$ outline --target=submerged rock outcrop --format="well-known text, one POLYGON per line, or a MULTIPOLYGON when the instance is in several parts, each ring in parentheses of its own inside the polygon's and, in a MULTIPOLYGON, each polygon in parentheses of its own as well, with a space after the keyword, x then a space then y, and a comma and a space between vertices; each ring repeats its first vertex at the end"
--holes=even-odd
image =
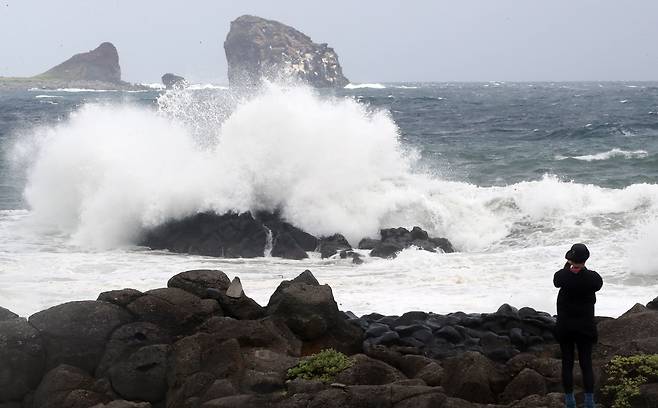
MULTIPOLYGON (((34 314, 27 320, 5 310, 0 321, 0 406, 10 408, 68 408, 72 407, 121 408, 177 407, 364 408, 484 408, 550 408, 563 407, 560 380, 561 366, 559 348, 553 336, 555 321, 551 315, 526 307, 519 309, 504 304, 495 313, 451 313, 444 315, 413 310, 398 317, 373 313, 360 317, 339 310, 330 286, 320 284, 309 270, 278 286, 265 308, 246 296, 237 277, 232 281, 220 270, 191 270, 172 277, 166 287, 142 292, 132 289, 113 290, 101 293, 95 301, 68 302, 34 314), (307 355, 332 348, 348 355, 349 364, 335 371, 331 379, 318 378, 309 367, 303 376, 292 376, 289 368, 298 367, 307 355)), ((599 318, 600 342, 594 361, 600 388, 607 384, 605 365, 615 354, 658 353, 656 330, 658 312, 638 304, 619 318, 599 318)), ((658 377, 649 376, 630 406, 647 407, 658 384, 658 377)), ((326 359, 321 367, 331 368, 332 362, 326 359)))
POLYGON ((165 85, 166 89, 171 89, 181 87, 186 87, 188 84, 185 78, 181 76, 170 73, 166 73, 161 78, 163 85, 165 85))
POLYGON ((121 83, 121 69, 119 63, 119 58, 117 49, 111 42, 103 42, 96 49, 86 52, 77 54, 60 64, 37 76, 43 79, 50 79, 72 81, 97 81, 113 83, 121 83))
POLYGON ((230 85, 247 86, 257 86, 262 79, 277 81, 295 80, 304 82, 316 87, 345 87, 349 82, 343 74, 336 52, 325 43, 319 44, 313 42, 310 37, 295 29, 279 22, 249 15, 244 15, 231 22, 230 30, 224 43, 224 47, 228 64, 228 76, 230 85))
MULTIPOLYGON (((231 212, 221 215, 210 212, 203 212, 178 220, 172 220, 146 231, 138 244, 153 249, 164 249, 174 252, 228 258, 249 258, 269 256, 298 260, 308 258, 308 252, 315 251, 320 252, 322 259, 337 256, 343 259, 350 258, 357 264, 363 263, 362 254, 354 251, 351 245, 343 235, 339 234, 323 237, 316 237, 283 220, 278 213, 261 212, 254 215, 248 212, 238 214, 231 212)), ((455 252, 452 244, 445 238, 430 238, 428 233, 419 227, 415 227, 410 231, 401 227, 380 230, 381 240, 365 238, 359 243, 359 249, 372 249, 370 256, 392 258, 399 252, 412 246, 432 252, 455 252)))

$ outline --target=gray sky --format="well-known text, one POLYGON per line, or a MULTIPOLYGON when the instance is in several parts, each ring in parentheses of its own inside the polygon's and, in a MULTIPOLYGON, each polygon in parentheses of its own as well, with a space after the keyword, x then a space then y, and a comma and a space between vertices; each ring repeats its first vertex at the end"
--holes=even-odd
POLYGON ((157 83, 164 72, 176 72, 195 82, 226 83, 226 61, 222 45, 231 21, 241 14, 252 14, 289 24, 307 34, 316 42, 326 42, 336 50, 345 74, 353 82, 421 81, 658 80, 658 0, 463 0, 444 1, 340 0, 327 1, 219 0, 157 1, 153 0, 0 0, 0 76, 26 76, 40 73, 75 54, 92 49, 105 40, 112 42, 118 47, 124 81, 157 83))

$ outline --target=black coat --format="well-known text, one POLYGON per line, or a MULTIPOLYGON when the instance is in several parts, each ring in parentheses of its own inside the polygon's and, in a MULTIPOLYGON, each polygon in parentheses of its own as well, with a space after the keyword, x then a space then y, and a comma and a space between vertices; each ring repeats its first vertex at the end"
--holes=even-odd
POLYGON ((559 341, 597 341, 598 335, 594 318, 594 306, 596 302, 595 292, 601 289, 603 282, 601 277, 597 272, 584 268, 578 273, 571 273, 568 262, 564 268, 556 272, 553 279, 555 287, 560 288, 557 301, 557 330, 556 334, 559 341))

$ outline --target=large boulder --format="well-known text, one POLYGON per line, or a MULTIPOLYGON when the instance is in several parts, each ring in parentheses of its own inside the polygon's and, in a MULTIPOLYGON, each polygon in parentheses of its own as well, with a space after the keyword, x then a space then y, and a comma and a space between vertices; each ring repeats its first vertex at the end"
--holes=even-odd
POLYGON ((286 354, 266 349, 257 348, 248 351, 243 354, 245 365, 245 374, 241 384, 241 388, 246 391, 260 393, 267 393, 279 391, 285 388, 285 382, 287 378, 287 371, 298 363, 298 358, 293 357, 286 354))
POLYGON ((535 394, 541 396, 546 395, 548 390, 546 382, 543 376, 530 368, 525 368, 518 374, 514 378, 506 387, 500 397, 500 402, 507 403, 522 399, 527 396, 535 394))
POLYGON ((33 314, 29 319, 29 323, 39 331, 46 351, 46 369, 53 368, 60 364, 68 364, 78 367, 93 373, 103 354, 106 343, 114 329, 133 320, 129 312, 118 306, 110 303, 98 301, 76 301, 59 305, 33 314))
POLYGON ((77 54, 62 63, 39 75, 38 78, 45 79, 52 79, 70 81, 97 81, 115 83, 121 83, 121 70, 119 64, 119 59, 117 50, 113 44, 108 42, 103 42, 96 49, 86 52, 77 54))
POLYGON ((264 348, 284 354, 294 355, 296 356, 300 354, 302 345, 300 341, 290 330, 283 320, 270 317, 257 320, 239 320, 227 317, 213 317, 205 322, 199 329, 201 332, 211 334, 216 341, 222 341, 230 339, 236 339, 241 347, 246 348, 264 348))
POLYGON ((96 376, 100 377, 104 375, 110 367, 122 359, 126 358, 138 350, 146 346, 157 344, 170 344, 172 339, 168 331, 152 323, 146 322, 132 322, 117 328, 112 334, 106 345, 104 353, 96 371, 96 376))
POLYGON ((95 390, 95 381, 87 372, 77 367, 62 364, 51 370, 46 374, 36 390, 34 395, 33 406, 40 408, 60 408, 87 407, 101 403, 108 402, 110 398, 95 390))
POLYGON ((499 376, 493 363, 482 354, 475 352, 466 352, 458 356, 446 359, 443 363, 445 373, 442 385, 449 396, 456 397, 479 403, 491 403, 495 402, 495 393, 492 386, 492 382, 499 376))
POLYGON ((169 351, 169 345, 156 344, 143 347, 112 365, 109 371, 109 375, 112 387, 121 397, 130 400, 157 402, 164 398, 167 388, 166 376, 167 372, 167 355, 169 351))
POLYGON ((327 285, 320 285, 310 271, 305 271, 293 280, 282 282, 270 298, 267 309, 269 315, 281 318, 292 331, 301 339, 319 349, 330 347, 352 354, 360 351, 363 334, 363 330, 355 325, 350 324, 343 313, 339 311, 333 296, 331 288, 327 285))
POLYGON ((139 320, 153 323, 168 330, 173 334, 178 334, 187 332, 219 310, 217 302, 211 299, 202 299, 186 291, 176 288, 162 288, 148 291, 131 303, 127 307, 139 320))
POLYGON ((381 240, 363 239, 358 246, 361 248, 372 248, 370 255, 375 257, 390 258, 396 257, 399 252, 408 247, 414 246, 427 251, 435 252, 439 251, 447 253, 455 252, 452 245, 446 238, 430 238, 427 232, 416 226, 410 231, 402 227, 396 228, 384 229, 380 230, 381 240))
POLYGON ((233 86, 256 86, 264 79, 273 81, 282 80, 298 80, 317 87, 343 87, 349 83, 343 74, 335 51, 325 43, 315 44, 309 37, 293 28, 279 22, 248 15, 242 15, 232 22, 224 45, 228 66, 229 83, 233 86))
POLYGON ((658 313, 651 310, 634 313, 628 313, 616 319, 610 319, 602 321, 598 325, 599 339, 599 345, 595 351, 596 354, 603 358, 610 358, 615 355, 650 354, 658 353, 658 313))
POLYGON ((344 370, 336 376, 335 382, 351 385, 381 385, 393 383, 407 378, 399 370, 381 361, 374 359, 362 354, 358 354, 352 357, 353 365, 344 370))
POLYGON ((117 290, 113 290, 100 293, 97 299, 98 301, 102 301, 112 303, 122 307, 125 307, 132 302, 143 295, 143 293, 135 289, 127 288, 117 290))
POLYGON ((202 212, 180 220, 171 220, 146 232, 140 244, 155 249, 166 249, 172 252, 231 258, 244 258, 263 257, 267 238, 267 229, 249 213, 236 214, 230 213, 219 215, 209 212, 202 212))
POLYGON ((42 377, 45 365, 46 354, 38 331, 24 319, 12 319, 0 322, 0 403, 15 400, 21 400, 25 394, 36 387, 42 377))
POLYGON ((214 289, 219 291, 225 293, 231 282, 227 275, 223 272, 219 270, 190 270, 178 274, 169 279, 167 286, 171 288, 178 288, 191 293, 201 298, 206 298, 208 294, 208 289, 214 289))
POLYGON ((194 335, 185 337, 174 343, 169 360, 167 380, 168 389, 167 400, 167 406, 172 408, 186 406, 188 400, 200 397, 217 379, 227 379, 236 385, 242 377, 244 372, 244 362, 238 341, 233 338, 226 340, 220 334, 198 333, 194 335))

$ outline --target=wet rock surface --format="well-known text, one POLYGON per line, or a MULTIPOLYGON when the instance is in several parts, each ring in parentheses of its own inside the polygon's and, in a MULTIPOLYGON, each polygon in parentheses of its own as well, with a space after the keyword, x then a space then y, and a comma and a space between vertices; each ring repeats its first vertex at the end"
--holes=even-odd
MULTIPOLYGON (((94 407, 98 408, 195 407, 360 407, 532 408, 561 406, 560 361, 559 349, 553 337, 554 318, 545 312, 503 305, 493 313, 470 314, 459 312, 443 315, 416 310, 394 317, 373 313, 359 317, 339 310, 330 287, 321 284, 309 270, 279 285, 265 308, 246 296, 236 277, 231 283, 225 273, 215 270, 193 270, 180 273, 169 280, 169 287, 142 292, 130 289, 103 292, 97 301, 70 302, 37 313, 26 320, 6 311, 0 325, 0 407, 20 408, 94 407), (288 370, 312 354, 331 347, 349 354, 350 364, 327 383, 316 379, 290 379, 288 370)), ((595 371, 603 383, 602 367, 614 354, 654 353, 658 333, 658 310, 637 305, 617 319, 598 318, 600 345, 595 356, 595 371)), ((656 399, 658 383, 642 384, 637 400, 649 407, 656 399)))

